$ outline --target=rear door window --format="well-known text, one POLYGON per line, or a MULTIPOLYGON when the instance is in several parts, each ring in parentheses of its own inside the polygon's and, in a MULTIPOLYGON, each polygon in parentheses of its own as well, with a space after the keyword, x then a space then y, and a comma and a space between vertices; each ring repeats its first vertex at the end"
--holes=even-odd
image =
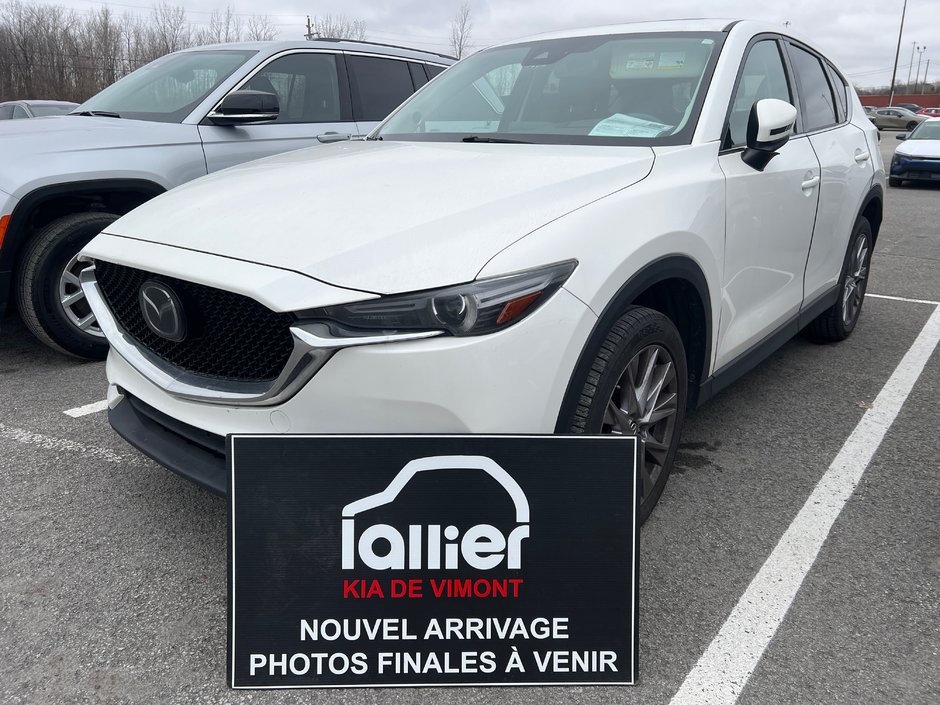
POLYGON ((352 55, 347 55, 347 62, 352 90, 354 115, 356 120, 367 121, 381 121, 415 91, 408 62, 392 59, 352 55))

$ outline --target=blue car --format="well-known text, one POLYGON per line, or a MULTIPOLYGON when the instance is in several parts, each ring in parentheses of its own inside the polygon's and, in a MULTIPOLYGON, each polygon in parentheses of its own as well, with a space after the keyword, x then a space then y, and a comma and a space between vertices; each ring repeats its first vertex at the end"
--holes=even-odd
POLYGON ((940 118, 932 118, 920 124, 909 135, 903 134, 897 135, 897 139, 904 141, 898 146, 890 166, 889 184, 896 187, 901 186, 904 181, 932 181, 940 183, 940 118))

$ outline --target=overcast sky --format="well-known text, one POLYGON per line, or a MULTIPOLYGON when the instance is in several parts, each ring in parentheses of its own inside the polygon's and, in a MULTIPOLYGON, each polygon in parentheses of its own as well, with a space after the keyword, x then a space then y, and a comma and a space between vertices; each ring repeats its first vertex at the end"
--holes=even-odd
MULTIPOLYGON (((782 26, 789 21, 791 30, 820 46, 857 85, 886 85, 890 82, 903 0, 789 0, 785 4, 751 0, 655 0, 651 2, 596 0, 470 0, 473 25, 471 44, 477 49, 504 40, 550 30, 641 20, 692 17, 717 17, 757 19, 782 26)), ((369 39, 439 51, 449 51, 449 26, 461 0, 269 0, 263 3, 248 0, 168 0, 187 9, 191 22, 205 23, 212 10, 231 5, 237 14, 266 14, 277 27, 282 39, 302 39, 306 14, 345 14, 348 18, 365 20, 369 39)), ((940 0, 909 0, 898 69, 898 81, 907 81, 914 42, 928 49, 913 56, 914 71, 921 56, 921 78, 931 57, 930 80, 940 80, 940 0)), ((60 4, 86 11, 95 5, 108 4, 117 12, 146 13, 152 4, 147 0, 123 0, 107 3, 97 0, 37 0, 47 4, 60 4)))

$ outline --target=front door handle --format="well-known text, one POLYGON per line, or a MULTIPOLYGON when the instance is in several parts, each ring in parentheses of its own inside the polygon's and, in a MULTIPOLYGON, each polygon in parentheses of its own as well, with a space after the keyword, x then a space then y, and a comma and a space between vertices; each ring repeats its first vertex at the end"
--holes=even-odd
POLYGON ((813 188, 820 184, 820 178, 818 175, 802 182, 801 186, 803 190, 808 190, 813 188))
POLYGON ((869 152, 860 152, 855 154, 855 161, 860 164, 865 162, 869 160, 870 156, 869 152))
POLYGON ((348 140, 351 139, 351 135, 335 132, 325 132, 317 135, 317 140, 322 143, 329 143, 348 140))

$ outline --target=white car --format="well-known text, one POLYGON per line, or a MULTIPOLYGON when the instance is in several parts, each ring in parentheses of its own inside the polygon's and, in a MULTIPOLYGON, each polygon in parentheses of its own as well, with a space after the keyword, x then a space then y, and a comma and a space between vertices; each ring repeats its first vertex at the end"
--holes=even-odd
POLYGON ((817 340, 834 341, 850 336, 862 307, 870 257, 881 223, 885 176, 874 129, 844 76, 813 47, 773 27, 749 22, 696 20, 616 26, 550 34, 492 47, 455 64, 404 104, 364 140, 278 156, 209 176, 154 199, 114 223, 84 249, 83 288, 112 347, 108 362, 110 421, 119 434, 167 467, 224 494, 224 435, 231 433, 636 433, 641 440, 642 518, 648 516, 669 476, 685 414, 748 370, 803 327, 817 340))

